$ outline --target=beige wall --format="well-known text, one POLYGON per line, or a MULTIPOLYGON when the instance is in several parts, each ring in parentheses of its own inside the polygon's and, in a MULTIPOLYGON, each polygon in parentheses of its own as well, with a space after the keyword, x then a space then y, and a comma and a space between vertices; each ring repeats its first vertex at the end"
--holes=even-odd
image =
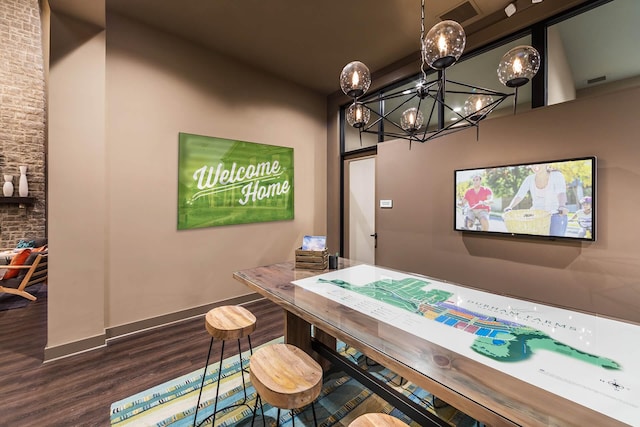
MULTIPOLYGON (((290 258, 304 233, 327 233, 330 251, 339 251, 340 229, 340 162, 337 105, 349 101, 339 93, 328 102, 311 93, 184 42, 110 15, 105 36, 99 19, 88 24, 57 16, 65 24, 52 28, 52 44, 60 42, 52 54, 51 111, 49 193, 51 254, 48 358, 100 344, 108 337, 171 317, 247 293, 229 277, 234 270, 290 258), (295 147, 296 220, 292 221, 184 231, 176 231, 176 199, 177 135, 180 131, 295 147)), ((414 144, 411 152, 404 143, 381 144, 378 186, 402 194, 402 188, 420 188, 419 194, 385 196, 378 192, 378 198, 407 197, 407 205, 384 212, 394 215, 379 223, 379 258, 382 264, 553 303, 598 311, 632 319, 638 318, 638 257, 627 229, 615 222, 622 218, 630 224, 632 209, 638 206, 637 196, 600 194, 599 241, 592 245, 465 237, 453 231, 448 207, 453 168, 591 154, 600 155, 601 181, 615 179, 626 191, 639 171, 627 165, 637 152, 628 153, 632 121, 618 116, 617 99, 606 97, 607 104, 585 100, 485 122, 479 143, 471 130, 424 145, 414 144), (603 220, 602 210, 617 212, 610 220, 603 220), (424 194, 436 197, 425 207, 424 194), (520 122, 525 129, 522 136, 515 129, 520 122), (415 204, 416 214, 403 210, 415 204)), ((377 88, 415 72, 414 57, 408 63, 374 80, 377 88)))
POLYGON ((393 199, 393 209, 377 209, 378 248, 376 258, 378 264, 509 295, 640 322, 640 249, 636 227, 640 193, 636 188, 640 175, 640 147, 636 142, 640 127, 637 116, 636 100, 640 95, 640 88, 632 89, 537 109, 514 116, 496 118, 482 123, 478 142, 474 129, 463 131, 422 144, 413 144, 410 151, 406 140, 381 143, 378 148, 376 189, 378 199, 393 199), (458 169, 578 157, 591 155, 598 157, 597 202, 597 242, 589 243, 468 235, 453 230, 453 170, 458 169))
POLYGON ((48 214, 49 225, 48 328, 48 348, 81 340, 89 340, 92 345, 104 344, 106 278, 107 268, 106 251, 108 247, 107 234, 108 227, 106 207, 105 156, 106 152, 105 123, 105 33, 102 29, 63 15, 51 13, 51 57, 48 94, 49 123, 48 214))
POLYGON ((201 312, 209 305, 250 294, 248 289, 232 279, 232 271, 292 258, 304 234, 326 234, 326 130, 325 99, 313 93, 245 67, 226 58, 114 15, 107 15, 105 66, 96 52, 80 61, 93 45, 93 39, 77 45, 51 68, 51 111, 65 127, 50 134, 51 167, 50 182, 50 232, 52 247, 57 242, 56 262, 50 267, 49 352, 50 357, 98 344, 100 333, 110 336, 176 313, 201 312), (295 220, 177 231, 177 175, 179 131, 295 148, 295 220), (83 95, 76 81, 92 80, 91 88, 99 88, 99 79, 104 79, 104 100, 99 94, 83 95), (103 124, 97 123, 84 133, 84 124, 102 115, 103 124), (53 80, 62 71, 74 86, 53 80), (84 103, 83 111, 69 111, 70 106, 84 103), (76 215, 66 205, 79 209, 83 215, 76 215), (63 173, 71 173, 71 178, 63 180, 63 173))

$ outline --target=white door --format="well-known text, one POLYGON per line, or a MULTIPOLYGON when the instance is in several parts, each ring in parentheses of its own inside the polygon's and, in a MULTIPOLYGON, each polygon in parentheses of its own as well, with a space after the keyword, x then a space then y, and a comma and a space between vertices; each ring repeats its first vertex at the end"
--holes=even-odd
POLYGON ((349 162, 349 240, 348 244, 349 251, 348 258, 370 264, 375 264, 375 213, 375 157, 353 160, 349 162))

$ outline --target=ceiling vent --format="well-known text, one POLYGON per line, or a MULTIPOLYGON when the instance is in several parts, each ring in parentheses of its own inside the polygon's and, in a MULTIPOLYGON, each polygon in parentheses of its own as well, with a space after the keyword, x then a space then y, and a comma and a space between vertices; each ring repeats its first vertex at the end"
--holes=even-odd
POLYGON ((592 84, 604 81, 606 80, 606 76, 601 76, 597 77, 587 80, 587 84, 592 84))
POLYGON ((440 18, 442 20, 452 20, 457 22, 462 23, 474 17, 478 16, 478 13, 472 4, 468 0, 455 8, 441 15, 440 18))

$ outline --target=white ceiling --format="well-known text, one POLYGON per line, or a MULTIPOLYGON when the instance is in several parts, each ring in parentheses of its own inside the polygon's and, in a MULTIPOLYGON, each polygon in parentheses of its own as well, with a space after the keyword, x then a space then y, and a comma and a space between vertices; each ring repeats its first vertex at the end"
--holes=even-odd
MULTIPOLYGON (((107 11, 117 13, 200 44, 231 57, 250 66, 287 79, 325 95, 338 91, 338 76, 343 66, 355 59, 365 62, 373 72, 411 55, 419 60, 418 50, 420 45, 420 0, 326 0, 314 2, 299 0, 106 0, 107 11)), ((468 0, 479 15, 461 23, 468 32, 481 34, 513 31, 508 27, 527 25, 545 15, 586 0, 550 0, 533 5, 530 0, 516 0, 519 11, 509 19, 503 11, 509 0, 468 0)), ((426 0, 426 31, 441 19, 438 17, 467 1, 426 0)))
MULTIPOLYGON (((315 2, 298 0, 49 0, 51 9, 105 27, 105 12, 119 14, 198 44, 265 72, 278 76, 325 95, 339 92, 338 77, 343 66, 355 59, 365 62, 373 73, 399 61, 416 64, 416 74, 419 70, 420 0, 326 0, 315 2)), ((635 45, 640 38, 640 0, 616 0, 597 9, 597 14, 588 13, 560 24, 559 29, 577 88, 585 87, 587 80, 605 75, 608 82, 640 74, 640 56, 635 45)), ((548 0, 535 4, 528 0, 513 0, 519 11, 508 19, 503 10, 510 0, 426 0, 425 30, 440 21, 440 17, 468 1, 478 16, 460 21, 467 34, 467 51, 480 46, 570 8, 593 0, 548 0)))

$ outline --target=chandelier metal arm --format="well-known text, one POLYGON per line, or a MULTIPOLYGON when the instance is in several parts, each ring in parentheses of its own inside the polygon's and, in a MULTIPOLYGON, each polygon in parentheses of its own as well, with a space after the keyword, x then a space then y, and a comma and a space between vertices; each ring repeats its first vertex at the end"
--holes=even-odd
MULTIPOLYGON (((385 92, 383 96, 377 95, 373 95, 366 97, 361 97, 357 101, 365 104, 369 104, 373 102, 378 102, 382 100, 387 100, 407 96, 408 94, 406 89, 401 89, 403 90, 399 90, 392 92, 385 92)), ((415 95, 412 91, 410 95, 415 95)))
MULTIPOLYGON (((427 126, 425 126, 425 130, 423 136, 424 137, 425 136, 427 132, 428 126, 432 121, 436 110, 437 102, 438 98, 430 93, 428 91, 426 95, 435 101, 432 104, 429 112, 429 116, 427 122, 427 126)), ((436 95, 439 91, 439 88, 436 93, 436 95)))
MULTIPOLYGON (((367 132, 379 134, 379 130, 371 130, 372 128, 377 127, 378 124, 383 123, 387 123, 398 129, 402 132, 405 132, 401 125, 388 117, 393 111, 386 113, 380 114, 375 111, 371 112, 378 117, 373 123, 372 125, 362 128, 362 132, 367 132)), ((392 133, 385 130, 384 135, 389 135, 392 133)))
POLYGON ((443 69, 438 71, 438 75, 440 80, 438 95, 438 128, 441 129, 444 127, 445 118, 444 120, 445 108, 446 80, 445 69, 443 69))
MULTIPOLYGON (((384 111, 383 115, 378 113, 377 112, 372 110, 372 114, 373 113, 386 119, 390 115, 397 111, 415 98, 415 95, 409 98, 408 98, 401 103, 397 106, 389 111, 384 111)), ((387 100, 387 98, 384 99, 387 100)))
MULTIPOLYGON (((379 134, 378 125, 383 121, 392 127, 390 130, 386 129, 384 135, 388 138, 398 138, 412 140, 420 142, 425 142, 440 136, 444 133, 449 133, 471 127, 478 127, 480 121, 482 120, 498 107, 501 103, 514 94, 509 94, 475 87, 470 85, 463 84, 461 85, 473 89, 480 89, 484 92, 476 92, 474 93, 488 93, 496 96, 496 99, 484 106, 481 112, 476 112, 464 115, 458 112, 441 99, 439 95, 444 92, 439 89, 436 91, 426 93, 425 99, 428 98, 434 101, 431 105, 428 118, 426 121, 427 125, 423 131, 407 131, 403 129, 399 123, 389 117, 391 114, 400 109, 401 106, 416 98, 415 93, 399 106, 387 112, 380 114, 374 110, 371 111, 378 118, 369 125, 361 129, 361 132, 379 134), (440 108, 445 109, 453 113, 459 120, 447 125, 440 122, 436 130, 429 130, 429 124, 432 122, 436 108, 440 108)), ((446 90, 445 93, 452 94, 473 94, 474 92, 457 90, 446 90)), ((369 104, 390 98, 386 96, 377 100, 372 100, 368 102, 369 104)), ((422 107, 422 98, 418 96, 418 108, 422 107)), ((398 97, 395 93, 391 98, 398 97)))
POLYGON ((509 97, 513 95, 513 93, 507 93, 495 91, 495 90, 469 84, 452 80, 446 80, 450 83, 462 86, 469 88, 473 90, 473 92, 460 92, 448 91, 451 93, 460 93, 464 94, 467 93, 469 94, 484 93, 492 95, 509 97))

